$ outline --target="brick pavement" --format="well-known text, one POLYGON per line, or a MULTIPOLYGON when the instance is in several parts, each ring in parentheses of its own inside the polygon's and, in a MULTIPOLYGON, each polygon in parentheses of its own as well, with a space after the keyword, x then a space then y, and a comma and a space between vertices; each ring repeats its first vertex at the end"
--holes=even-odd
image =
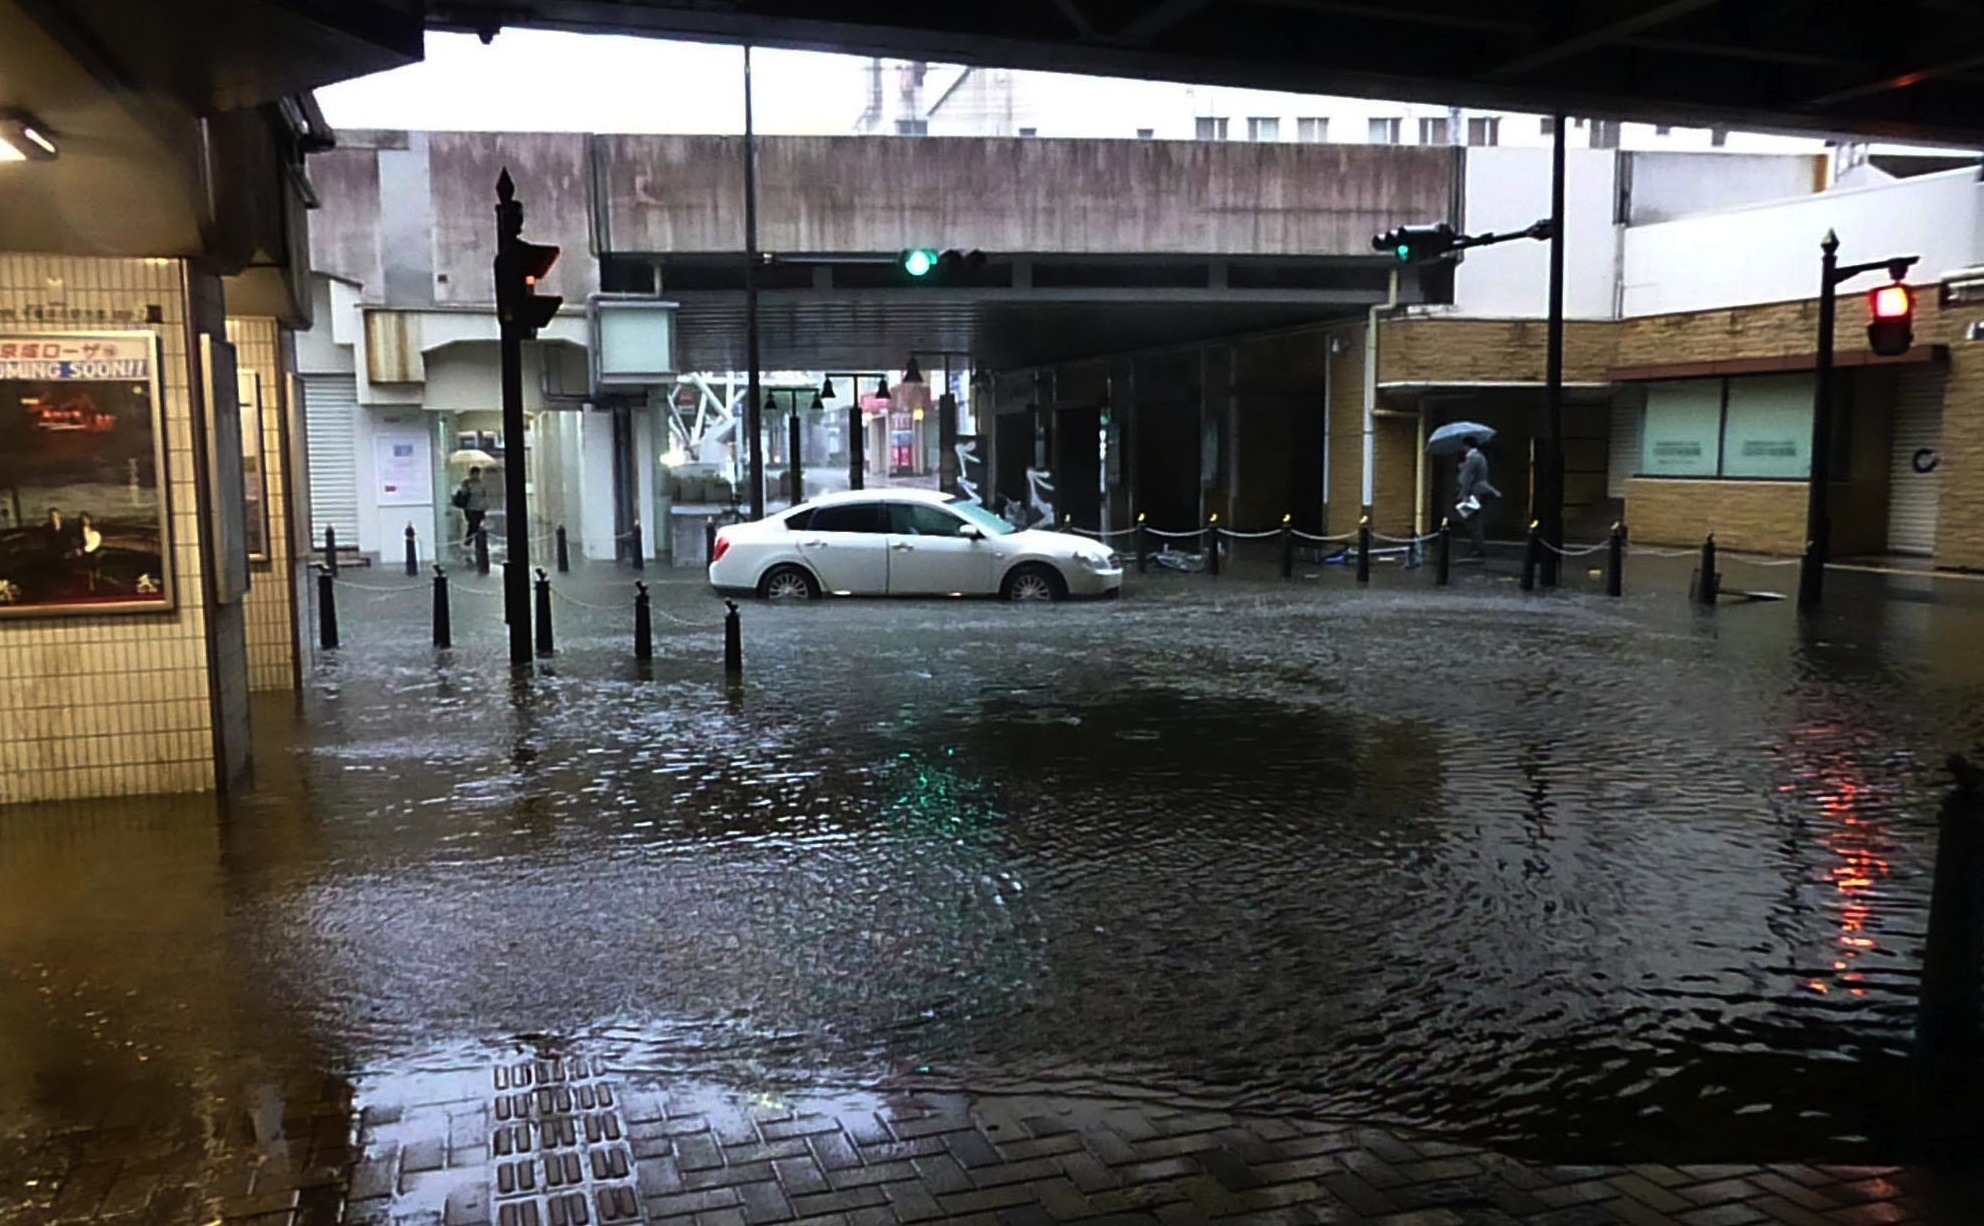
POLYGON ((936 1091, 818 1094, 788 1099, 656 1080, 568 1050, 557 1057, 535 1053, 367 1095, 333 1128, 330 1103, 289 1113, 296 1136, 279 1135, 238 1156, 232 1174, 197 1189, 161 1179, 131 1181, 99 1162, 49 1176, 40 1211, 3 1222, 112 1222, 127 1226, 594 1226, 893 1226, 952 1220, 979 1226, 1045 1226, 1074 1220, 1106 1226, 1180 1226, 1209 1221, 1282 1226, 1366 1222, 1386 1226, 1747 1226, 1830 1226, 1984 1222, 1984 1206, 1928 1173, 1893 1167, 1813 1165, 1550 1165, 1385 1128, 1187 1109, 1151 1101, 1042 1095, 982 1096, 936 1091))

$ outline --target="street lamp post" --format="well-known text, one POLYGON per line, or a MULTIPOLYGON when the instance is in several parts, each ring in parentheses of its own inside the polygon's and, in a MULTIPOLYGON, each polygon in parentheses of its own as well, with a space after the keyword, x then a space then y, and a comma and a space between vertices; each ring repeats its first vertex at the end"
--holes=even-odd
POLYGON ((751 517, 758 521, 764 517, 764 467, 760 386, 760 342, 758 322, 758 264, 756 150, 752 98, 751 49, 747 44, 743 50, 746 262, 745 282, 748 381, 746 397, 751 517))
POLYGON ((1830 229, 1822 241, 1822 282, 1819 302, 1806 532, 1806 548, 1801 562, 1798 607, 1801 611, 1817 610, 1823 598, 1824 568, 1829 557, 1830 527, 1827 503, 1830 480, 1830 449, 1832 434, 1832 377, 1834 362, 1837 286, 1870 271, 1885 270, 1897 284, 1920 257, 1906 256, 1842 266, 1837 261, 1839 238, 1830 229))

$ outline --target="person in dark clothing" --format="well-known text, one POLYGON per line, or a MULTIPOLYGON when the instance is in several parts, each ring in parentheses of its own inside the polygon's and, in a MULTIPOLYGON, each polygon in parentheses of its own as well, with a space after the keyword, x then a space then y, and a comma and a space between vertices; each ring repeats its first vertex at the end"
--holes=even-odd
POLYGON ((472 546, 482 531, 488 507, 488 494, 484 485, 481 467, 471 467, 468 476, 455 495, 455 505, 463 512, 466 522, 465 543, 472 546))
POLYGON ((1459 468, 1456 498, 1456 510, 1466 524, 1469 538, 1468 558, 1478 559, 1486 557, 1485 538, 1485 511, 1481 501, 1485 497, 1500 497, 1500 491, 1489 482, 1487 460, 1474 436, 1463 439, 1465 449, 1459 468))

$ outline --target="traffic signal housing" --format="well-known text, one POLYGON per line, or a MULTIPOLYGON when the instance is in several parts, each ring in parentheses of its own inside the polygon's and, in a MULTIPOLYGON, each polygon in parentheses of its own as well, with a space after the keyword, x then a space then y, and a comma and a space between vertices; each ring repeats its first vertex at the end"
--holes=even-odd
POLYGON ((496 274, 499 317, 504 324, 516 328, 524 339, 534 338, 555 316, 562 302, 561 296, 538 294, 536 289, 558 259, 560 248, 554 245, 530 243, 518 238, 509 238, 500 243, 496 264, 496 274))
POLYGON ((1443 257, 1461 248, 1462 236, 1451 225, 1444 223, 1403 226, 1375 236, 1372 241, 1374 249, 1391 254, 1401 263, 1421 263, 1443 257))
POLYGON ((1906 285, 1898 282, 1873 289, 1869 296, 1870 321, 1867 331, 1870 346, 1875 353, 1882 356, 1896 356, 1906 353, 1913 345, 1912 321, 1913 315, 1913 295, 1906 285))
POLYGON ((978 282, 987 262, 983 253, 975 249, 947 249, 913 248, 900 253, 899 266, 913 283, 939 285, 969 285, 978 282))

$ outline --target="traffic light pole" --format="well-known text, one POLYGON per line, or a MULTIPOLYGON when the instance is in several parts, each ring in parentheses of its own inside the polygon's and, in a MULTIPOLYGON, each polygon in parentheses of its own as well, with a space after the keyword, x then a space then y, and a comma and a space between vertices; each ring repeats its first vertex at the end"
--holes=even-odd
MULTIPOLYGON (((506 556, 504 571, 504 602, 512 665, 530 665, 534 660, 532 615, 529 586, 529 543, 521 353, 524 325, 509 311, 500 312, 500 384, 502 405, 506 556)), ((497 280, 500 288, 505 278, 505 270, 515 261, 514 246, 521 237, 523 212, 506 169, 499 180, 497 280)))
POLYGON ((1829 518, 1827 505, 1832 404, 1832 374, 1834 363, 1836 307, 1836 288, 1841 278, 1837 260, 1838 236, 1829 230, 1822 244, 1822 285, 1819 303, 1806 533, 1806 549, 1801 563, 1798 608, 1802 611, 1815 610, 1822 600, 1825 565, 1829 554, 1829 518))
POLYGON ((1822 242, 1822 282, 1819 303, 1812 424, 1805 552, 1801 562, 1798 607, 1800 611, 1816 610, 1822 602, 1825 566, 1829 558, 1830 530, 1828 503, 1830 477, 1837 286, 1864 273, 1884 269, 1898 284, 1920 257, 1911 256, 1872 261, 1841 267, 1836 259, 1840 239, 1830 229, 1822 242))
POLYGON ((1546 442, 1537 518, 1547 547, 1541 561, 1541 581, 1547 588, 1558 585, 1560 554, 1564 541, 1563 378, 1565 250, 1564 237, 1566 142, 1566 117, 1560 112, 1555 118, 1552 157, 1546 380, 1546 442))
POLYGON ((758 274, 759 260, 757 225, 758 198, 756 176, 756 150, 752 95, 751 48, 747 44, 743 49, 745 180, 745 236, 746 256, 745 285, 748 381, 746 401, 746 420, 749 437, 749 475, 751 516, 753 520, 763 519, 765 511, 763 432, 760 374, 760 341, 758 319, 758 274))

